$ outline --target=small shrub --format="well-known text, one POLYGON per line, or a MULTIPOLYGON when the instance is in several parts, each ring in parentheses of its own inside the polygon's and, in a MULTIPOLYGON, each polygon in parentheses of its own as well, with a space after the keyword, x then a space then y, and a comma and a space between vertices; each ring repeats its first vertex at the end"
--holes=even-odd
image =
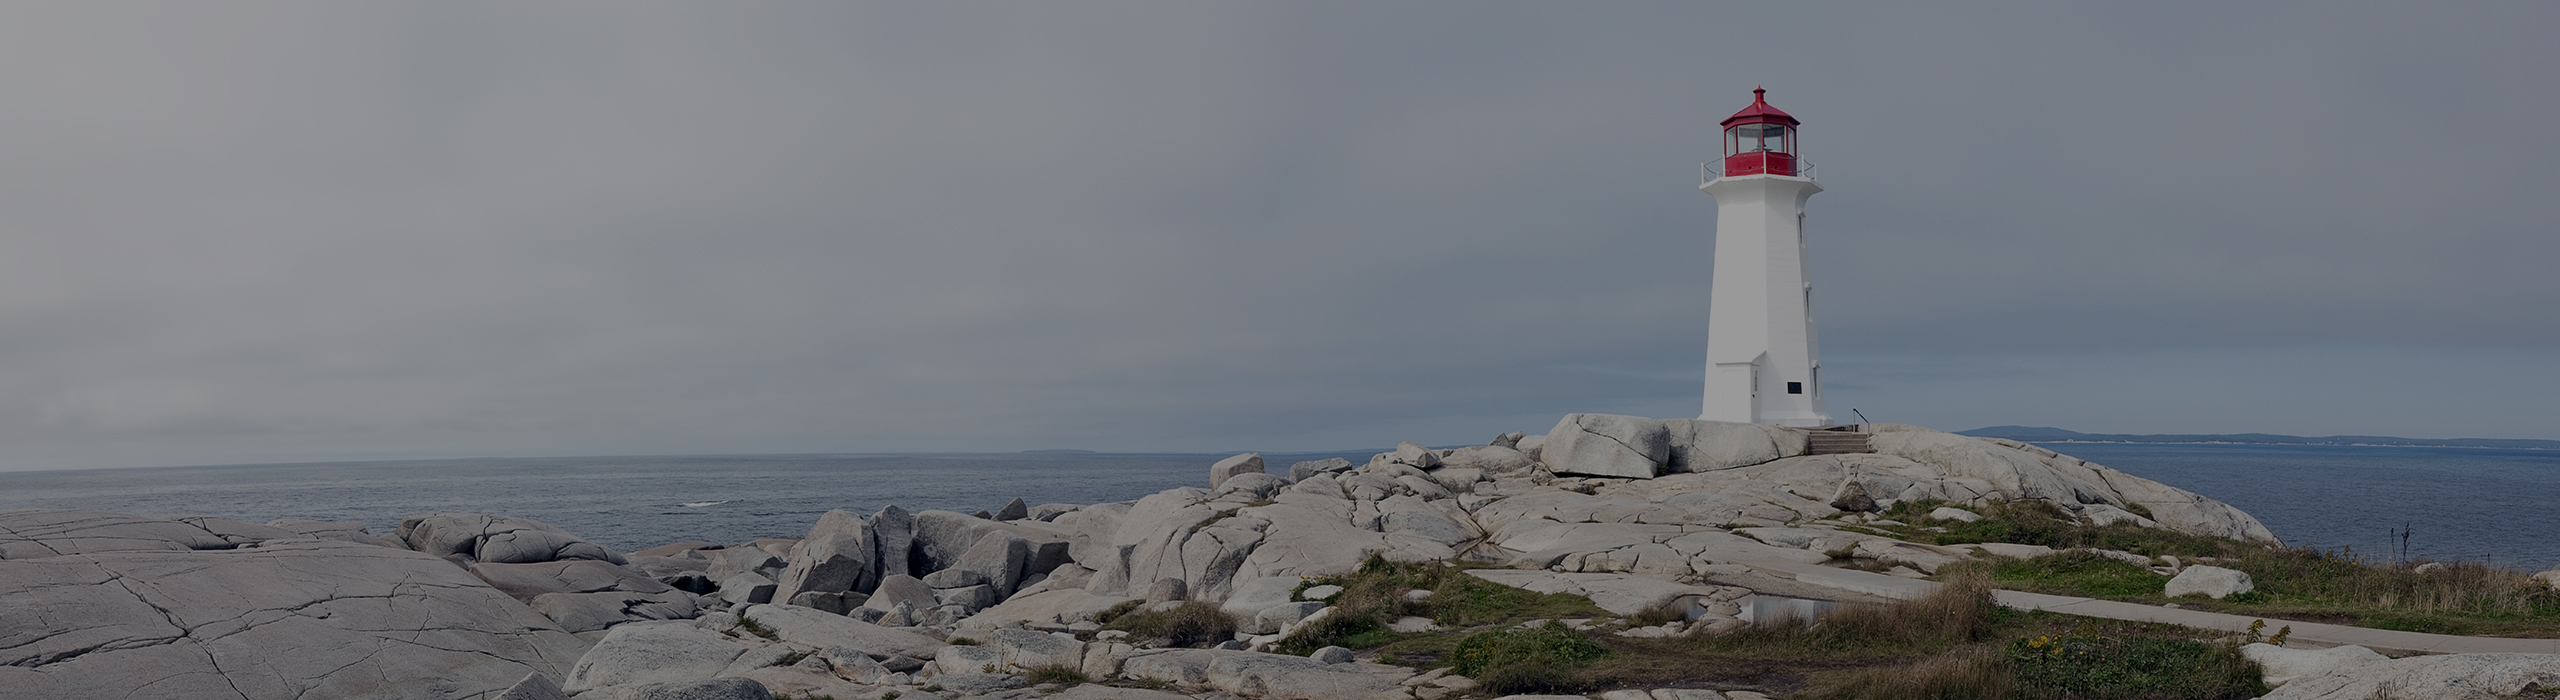
POLYGON ((1168 646, 1203 647, 1231 640, 1239 627, 1235 619, 1227 615, 1216 604, 1194 601, 1163 611, 1142 610, 1117 616, 1105 625, 1106 629, 1123 630, 1138 638, 1161 640, 1168 646))
POLYGON ((1054 683, 1065 685, 1077 685, 1086 683, 1091 680, 1079 669, 1063 665, 1051 664, 1030 668, 1023 673, 1032 684, 1054 683))
POLYGON ((2101 700, 2161 698, 2239 699, 2255 697, 2264 692, 2258 666, 2240 655, 2235 645, 2152 635, 2104 635, 2085 625, 2080 631, 2024 637, 2011 643, 2005 652, 2023 697, 2101 700))
POLYGON ((1938 652, 1987 638, 2001 615, 2008 614, 1992 602, 1990 581, 1981 575, 1955 577, 1924 597, 1882 605, 1853 605, 1837 608, 1815 620, 1767 621, 1720 635, 1698 637, 1697 644, 1711 651, 1762 656, 1838 656, 1938 652))
MULTIPOLYGON (((1560 623, 1550 622, 1539 626, 1482 632, 1469 635, 1460 641, 1451 654, 1454 673, 1492 684, 1494 676, 1516 669, 1541 669, 1538 673, 1522 675, 1520 682, 1537 682, 1606 655, 1607 649, 1560 623)), ((1518 693, 1526 687, 1490 688, 1505 693, 1518 693)))
POLYGON ((778 641, 778 632, 772 628, 750 617, 740 616, 739 621, 731 630, 742 631, 765 639, 778 641))
POLYGON ((1107 625, 1122 616, 1135 611, 1145 605, 1145 600, 1129 600, 1115 605, 1096 614, 1092 619, 1097 624, 1107 625))

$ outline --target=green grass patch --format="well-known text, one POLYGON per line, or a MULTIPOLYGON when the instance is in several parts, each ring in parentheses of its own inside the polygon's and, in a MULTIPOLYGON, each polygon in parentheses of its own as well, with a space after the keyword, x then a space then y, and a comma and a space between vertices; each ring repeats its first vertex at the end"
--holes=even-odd
POLYGON ((1344 587, 1331 601, 1334 611, 1321 620, 1304 624, 1275 646, 1278 653, 1305 654, 1328 645, 1367 650, 1413 637, 1389 631, 1389 625, 1403 616, 1426 617, 1447 628, 1468 628, 1540 619, 1613 617, 1582 596, 1540 593, 1494 583, 1466 574, 1465 568, 1434 563, 1396 563, 1373 557, 1350 575, 1312 579, 1300 589, 1329 584, 1344 587), (1406 597, 1415 590, 1431 591, 1430 597, 1419 602, 1406 597))
POLYGON ((2090 553, 2069 552, 2023 560, 1995 558, 1957 564, 1940 570, 1940 578, 1977 573, 1989 575, 1997 586, 2017 590, 2154 604, 2173 603, 2210 611, 2286 620, 2326 622, 2384 629, 2446 634, 2546 638, 2560 637, 2560 592, 2521 573, 2474 563, 2450 563, 2423 574, 2411 566, 2379 565, 2358 560, 2342 549, 2241 547, 2234 558, 2214 565, 2249 573, 2256 590, 2220 600, 2198 597, 2169 599, 2162 595, 2168 576, 2090 553))
POLYGON ((2086 551, 2069 551, 2030 559, 1993 558, 1954 565, 1957 569, 1983 568, 1997 587, 2063 595, 2120 599, 2146 596, 2157 597, 2170 578, 2146 568, 2086 551))
POLYGON ((2163 636, 2128 634, 2107 635, 2092 626, 2071 632, 2023 637, 2011 642, 2003 654, 2017 682, 2018 696, 2033 698, 2085 698, 2091 700, 2142 700, 2152 698, 2254 698, 2266 690, 2259 680, 2260 667, 2239 655, 2237 640, 2209 641, 2163 636))
POLYGON ((1579 670, 1590 662, 1608 655, 1609 650, 1578 631, 1552 620, 1544 625, 1471 633, 1457 643, 1448 658, 1456 674, 1476 679, 1490 692, 1502 694, 1549 693, 1579 690, 1592 684, 1579 670))
POLYGON ((2244 542, 2126 524, 2092 527, 2080 525, 2057 506, 2043 501, 2020 501, 1965 508, 1984 516, 1978 521, 1940 520, 1928 516, 1930 512, 1949 503, 1932 500, 1895 503, 1884 515, 1905 525, 1869 525, 1873 529, 1890 531, 1884 534, 1909 541, 1948 545, 1990 542, 2037 545, 2060 549, 2087 547, 2118 550, 2149 556, 2157 555, 2231 557, 2263 547, 2244 542))

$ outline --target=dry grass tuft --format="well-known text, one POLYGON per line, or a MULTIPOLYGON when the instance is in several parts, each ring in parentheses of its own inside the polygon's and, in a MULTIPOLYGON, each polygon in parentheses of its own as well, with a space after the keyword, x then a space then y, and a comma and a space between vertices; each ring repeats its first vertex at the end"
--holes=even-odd
POLYGON ((1716 652, 1772 655, 1906 654, 1935 652, 1985 640, 1991 633, 1998 610, 1992 599, 1988 576, 1970 575, 1952 579, 1927 596, 1888 605, 1844 606, 1814 620, 1774 620, 1698 640, 1702 647, 1716 652))
POLYGON ((1236 620, 1222 611, 1217 604, 1196 601, 1184 603, 1166 611, 1136 610, 1114 617, 1104 628, 1126 631, 1135 637, 1162 641, 1167 646, 1190 647, 1205 647, 1231 640, 1239 627, 1236 620))
POLYGON ((1870 668, 1844 674, 1807 692, 1804 696, 1821 700, 2004 700, 2015 695, 2016 682, 1999 658, 1988 649, 1972 648, 1935 655, 1910 663, 1870 668))

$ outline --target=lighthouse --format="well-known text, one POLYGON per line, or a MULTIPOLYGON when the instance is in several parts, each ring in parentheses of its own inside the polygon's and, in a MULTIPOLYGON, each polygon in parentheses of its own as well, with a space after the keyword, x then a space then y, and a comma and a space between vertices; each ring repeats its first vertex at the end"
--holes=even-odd
POLYGON ((1702 420, 1812 427, 1831 424, 1824 410, 1803 238, 1804 202, 1822 189, 1812 177, 1812 166, 1800 158, 1797 119, 1767 103, 1764 89, 1754 89, 1754 103, 1723 121, 1722 163, 1707 166, 1700 189, 1716 199, 1717 213, 1702 420))

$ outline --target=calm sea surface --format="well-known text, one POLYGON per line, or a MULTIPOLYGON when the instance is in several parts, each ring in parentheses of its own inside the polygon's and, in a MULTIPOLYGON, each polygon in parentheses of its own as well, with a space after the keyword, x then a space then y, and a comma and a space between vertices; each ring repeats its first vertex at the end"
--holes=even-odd
MULTIPOLYGON (((362 521, 384 534, 402 517, 437 512, 506 513, 534 518, 626 551, 684 539, 729 542, 800 535, 826 509, 841 508, 867 513, 893 502, 910 510, 993 510, 1016 496, 1030 503, 1091 503, 1133 499, 1171 487, 1205 483, 1206 467, 1224 454, 945 454, 941 455, 793 455, 442 460, 0 473, 0 509, 37 507, 94 509, 149 515, 210 515, 257 522, 286 517, 362 521)), ((2393 528, 2412 527, 2411 551, 2428 558, 2479 560, 2532 571, 2560 565, 2560 521, 2544 509, 2560 503, 2560 451, 2378 447, 2055 443, 2045 447, 2223 500, 2257 516, 2286 541, 2383 554, 2393 528)), ((1295 461, 1338 455, 1365 462, 1364 453, 1265 455, 1275 473, 1295 461)))

